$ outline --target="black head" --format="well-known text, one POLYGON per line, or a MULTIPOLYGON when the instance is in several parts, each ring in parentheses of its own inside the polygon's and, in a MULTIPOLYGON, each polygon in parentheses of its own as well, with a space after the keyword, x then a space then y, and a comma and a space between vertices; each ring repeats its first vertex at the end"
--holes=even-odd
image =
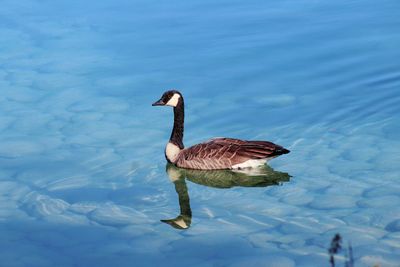
POLYGON ((153 103, 152 106, 169 106, 176 107, 181 100, 182 102, 182 95, 179 91, 175 90, 168 90, 170 91, 166 91, 159 100, 153 103))

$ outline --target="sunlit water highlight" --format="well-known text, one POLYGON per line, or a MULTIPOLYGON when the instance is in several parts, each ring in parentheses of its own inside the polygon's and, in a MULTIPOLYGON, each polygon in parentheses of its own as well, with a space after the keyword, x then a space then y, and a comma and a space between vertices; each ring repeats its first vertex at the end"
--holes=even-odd
POLYGON ((400 3, 394 0, 376 1, 181 1, 64 1, 4 0, 0 12, 0 201, 0 266, 327 266, 329 241, 338 232, 353 246, 356 266, 399 266, 400 258, 400 115, 400 3), (151 108, 151 104, 168 88, 179 88, 186 98, 186 146, 217 136, 269 140, 290 148, 291 153, 271 161, 270 166, 276 171, 270 180, 262 178, 259 183, 229 175, 219 183, 215 177, 184 173, 189 179, 172 179, 167 171, 163 151, 172 123, 172 110, 151 108), (161 221, 173 219, 181 215, 179 222, 161 221))

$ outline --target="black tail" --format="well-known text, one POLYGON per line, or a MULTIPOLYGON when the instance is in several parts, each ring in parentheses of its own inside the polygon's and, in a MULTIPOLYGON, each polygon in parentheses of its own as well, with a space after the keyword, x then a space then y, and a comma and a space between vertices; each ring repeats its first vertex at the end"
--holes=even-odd
POLYGON ((282 147, 277 147, 273 153, 274 156, 278 156, 283 154, 287 154, 291 151, 287 149, 282 147))
POLYGON ((286 149, 287 148, 282 148, 281 151, 282 154, 286 154, 290 153, 290 150, 286 149))

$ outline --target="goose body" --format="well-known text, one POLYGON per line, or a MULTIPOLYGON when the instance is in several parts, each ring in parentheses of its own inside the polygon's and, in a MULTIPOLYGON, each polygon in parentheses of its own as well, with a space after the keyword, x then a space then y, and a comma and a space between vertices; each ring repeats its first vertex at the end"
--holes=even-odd
POLYGON ((184 121, 184 102, 181 93, 175 90, 171 90, 164 93, 160 100, 156 101, 152 106, 172 106, 174 109, 174 125, 170 139, 165 148, 165 156, 168 162, 182 168, 204 170, 231 169, 238 169, 256 167, 264 164, 270 159, 280 155, 289 153, 290 151, 280 146, 268 141, 250 141, 231 138, 215 138, 199 144, 194 145, 185 149, 183 143, 184 121))

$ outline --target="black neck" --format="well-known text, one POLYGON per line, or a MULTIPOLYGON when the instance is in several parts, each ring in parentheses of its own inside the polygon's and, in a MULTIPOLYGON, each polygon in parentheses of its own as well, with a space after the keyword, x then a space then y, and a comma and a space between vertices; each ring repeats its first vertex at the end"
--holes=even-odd
POLYGON ((170 143, 171 142, 176 145, 181 149, 185 148, 184 147, 183 143, 184 125, 184 104, 183 99, 181 96, 176 107, 174 107, 174 124, 170 139, 170 143))

